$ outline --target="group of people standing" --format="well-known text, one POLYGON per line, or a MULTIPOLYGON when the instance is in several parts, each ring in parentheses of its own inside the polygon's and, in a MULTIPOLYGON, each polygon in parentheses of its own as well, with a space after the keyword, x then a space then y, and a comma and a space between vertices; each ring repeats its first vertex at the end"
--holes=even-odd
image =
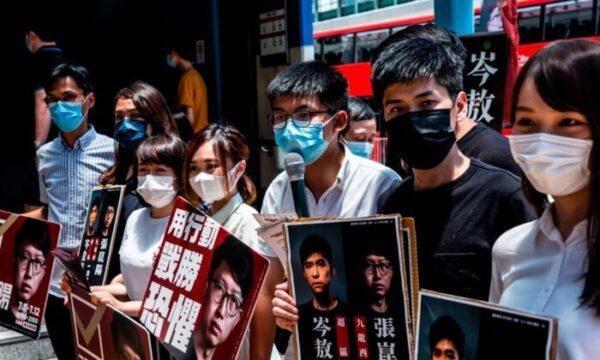
MULTIPOLYGON (((498 303, 559 318, 559 359, 591 359, 600 355, 600 262, 599 165, 600 109, 593 88, 600 80, 600 44, 576 39, 553 44, 532 57, 519 74, 513 93, 513 135, 507 139, 467 117, 467 100, 462 81, 466 50, 454 34, 435 25, 411 26, 393 34, 376 49, 372 62, 372 84, 388 138, 388 150, 410 170, 404 180, 392 169, 368 159, 375 129, 374 114, 365 109, 365 103, 349 100, 347 80, 322 62, 306 62, 290 66, 273 78, 266 91, 272 110, 269 116, 276 144, 285 153, 296 152, 304 158, 308 210, 312 217, 347 218, 397 213, 416 220, 421 288, 498 303)), ((119 91, 115 98, 114 139, 97 133, 87 119, 95 104, 95 92, 86 69, 73 64, 56 66, 44 86, 45 102, 60 134, 37 151, 41 208, 28 214, 63 224, 58 245, 65 248, 78 248, 84 229, 86 208, 93 185, 126 184, 126 194, 117 238, 120 249, 109 285, 91 288, 94 300, 112 305, 133 317, 137 316, 155 257, 177 194, 201 207, 227 230, 271 262, 239 357, 245 359, 278 359, 281 354, 274 346, 276 326, 292 331, 299 320, 297 303, 289 294, 283 268, 272 249, 257 234, 256 210, 250 206, 258 196, 252 180, 245 174, 251 154, 243 135, 233 127, 219 123, 201 127, 187 143, 180 139, 178 127, 164 97, 150 85, 139 81, 119 91)), ((60 285, 61 273, 57 267, 53 271, 46 321, 52 343, 59 359, 74 359, 71 331, 60 285)), ((261 213, 274 214, 295 211, 289 178, 284 171, 271 182, 262 201, 261 213)), ((214 339, 194 332, 193 342, 206 351, 189 355, 209 359, 214 339)), ((335 311, 338 301, 304 304, 316 311, 335 311)), ((326 271, 313 271, 306 265, 305 277, 333 276, 326 271)), ((381 275, 385 267, 372 265, 369 274, 381 275)), ((394 304, 372 308, 374 313, 388 311, 394 304)), ((320 254, 324 264, 331 266, 328 254, 320 254)), ((169 61, 177 61, 177 54, 170 54, 169 61)))

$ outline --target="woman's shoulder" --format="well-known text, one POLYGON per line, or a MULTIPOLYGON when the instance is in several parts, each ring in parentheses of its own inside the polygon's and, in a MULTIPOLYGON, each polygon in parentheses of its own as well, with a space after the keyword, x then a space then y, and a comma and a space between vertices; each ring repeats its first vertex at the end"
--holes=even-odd
POLYGON ((149 216, 149 208, 145 207, 134 210, 131 213, 127 219, 127 224, 134 224, 145 221, 149 216))
POLYGON ((523 248, 528 247, 533 243, 538 227, 539 219, 519 225, 508 230, 501 235, 494 244, 492 252, 494 257, 501 256, 507 254, 522 253, 523 248))

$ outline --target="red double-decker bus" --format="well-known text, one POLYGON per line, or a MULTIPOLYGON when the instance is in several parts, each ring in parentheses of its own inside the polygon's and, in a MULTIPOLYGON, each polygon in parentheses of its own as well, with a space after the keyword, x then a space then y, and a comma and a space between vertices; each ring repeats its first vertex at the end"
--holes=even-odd
MULTIPOLYGON (((392 33, 410 25, 427 23, 433 21, 433 0, 418 0, 393 7, 338 18, 314 24, 315 57, 335 66, 347 79, 350 87, 350 96, 367 97, 373 96, 370 84, 370 56, 375 47, 392 33)), ((599 12, 600 0, 579 0, 563 1, 541 0, 519 0, 518 5, 520 44, 519 49, 520 63, 524 63, 530 56, 549 43, 558 39, 579 38, 588 38, 600 41, 599 24, 599 12)), ((479 21, 479 9, 475 8, 475 28, 479 21)))

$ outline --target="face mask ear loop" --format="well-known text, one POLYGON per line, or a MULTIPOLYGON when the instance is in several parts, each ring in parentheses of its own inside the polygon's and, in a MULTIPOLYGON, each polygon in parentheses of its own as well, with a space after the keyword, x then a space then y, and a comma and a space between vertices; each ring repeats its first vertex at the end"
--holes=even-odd
MULTIPOLYGON (((85 121, 85 119, 86 119, 89 112, 89 106, 87 107, 86 108, 85 114, 82 114, 82 115, 85 121)), ((87 95, 86 96, 82 102, 82 108, 85 103, 89 98, 89 94, 87 95)))
MULTIPOLYGON (((329 118, 326 122, 322 123, 323 127, 323 133, 325 128, 325 127, 336 118, 339 113, 340 112, 337 112, 329 118)), ((334 131, 332 129, 332 134, 330 138, 325 142, 330 143, 333 137, 336 135, 334 131)), ((338 136, 338 143, 340 142, 338 136)), ((325 140, 324 138, 323 140, 325 140)))

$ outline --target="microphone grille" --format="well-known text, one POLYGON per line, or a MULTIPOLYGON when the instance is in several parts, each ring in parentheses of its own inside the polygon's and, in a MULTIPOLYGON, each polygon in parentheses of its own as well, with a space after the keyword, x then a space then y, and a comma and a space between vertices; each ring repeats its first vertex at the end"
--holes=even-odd
POLYGON ((284 159, 284 165, 286 172, 290 178, 294 179, 299 178, 304 178, 305 166, 304 159, 297 153, 293 152, 286 155, 284 159))

